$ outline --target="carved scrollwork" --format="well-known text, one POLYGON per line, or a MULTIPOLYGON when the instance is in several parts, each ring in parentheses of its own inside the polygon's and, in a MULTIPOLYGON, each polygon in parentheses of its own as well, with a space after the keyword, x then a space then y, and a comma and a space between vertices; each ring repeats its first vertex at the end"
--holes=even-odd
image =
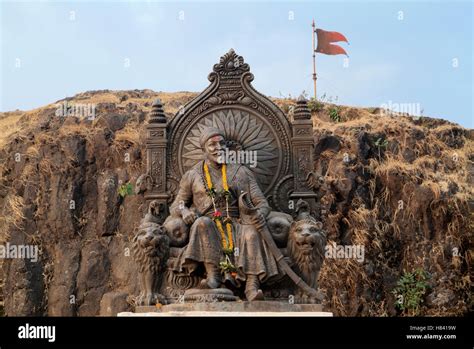
POLYGON ((150 131, 150 137, 163 137, 164 133, 164 130, 152 130, 154 131, 150 131))
POLYGON ((163 152, 166 151, 162 148, 151 149, 151 172, 150 170, 151 177, 155 179, 154 184, 157 191, 161 191, 164 189, 163 186, 163 182, 162 178, 163 174, 163 152))
POLYGON ((273 192, 273 203, 277 210, 283 212, 290 214, 294 213, 289 206, 290 196, 293 191, 294 187, 294 175, 287 175, 280 180, 276 185, 273 192))
POLYGON ((300 128, 296 129, 296 135, 301 136, 306 135, 310 135, 310 129, 306 128, 300 128))
POLYGON ((215 105, 219 105, 220 104, 225 105, 240 104, 245 105, 249 105, 253 103, 252 99, 246 96, 243 91, 240 91, 236 92, 226 92, 216 93, 216 95, 209 98, 207 102, 207 103, 215 105))
POLYGON ((196 287, 199 283, 200 279, 196 276, 192 276, 181 274, 176 273, 168 270, 167 272, 167 276, 166 276, 168 283, 168 285, 175 289, 180 290, 184 290, 196 287))
POLYGON ((311 161, 309 151, 306 147, 301 147, 296 149, 296 154, 297 168, 295 169, 296 175, 297 188, 305 188, 307 176, 311 169, 311 161))
POLYGON ((250 70, 249 64, 244 63, 244 60, 242 56, 237 55, 233 49, 230 50, 220 58, 220 62, 217 64, 215 64, 213 70, 218 74, 222 76, 231 76, 240 75, 250 70))

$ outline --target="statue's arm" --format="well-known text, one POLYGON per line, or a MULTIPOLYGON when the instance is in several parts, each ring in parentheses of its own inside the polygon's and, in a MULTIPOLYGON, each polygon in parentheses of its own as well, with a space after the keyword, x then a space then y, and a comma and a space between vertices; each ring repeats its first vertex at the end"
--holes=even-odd
POLYGON ((189 207, 192 202, 192 179, 191 172, 189 171, 185 173, 180 181, 178 192, 175 199, 170 207, 170 211, 171 215, 175 216, 182 217, 183 212, 189 209, 189 207))
POLYGON ((246 175, 248 179, 250 195, 252 202, 255 207, 259 209, 260 213, 266 218, 271 211, 271 208, 268 203, 262 191, 261 190, 253 173, 251 170, 245 167, 246 175))

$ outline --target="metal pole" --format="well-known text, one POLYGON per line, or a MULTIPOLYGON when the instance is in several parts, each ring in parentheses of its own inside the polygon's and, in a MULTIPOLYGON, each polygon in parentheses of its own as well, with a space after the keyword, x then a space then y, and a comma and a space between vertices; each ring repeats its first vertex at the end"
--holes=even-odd
POLYGON ((315 101, 317 98, 316 79, 317 81, 316 70, 316 60, 315 41, 315 30, 316 32, 315 26, 315 22, 313 18, 312 27, 312 39, 313 59, 313 72, 314 92, 314 97, 315 101))

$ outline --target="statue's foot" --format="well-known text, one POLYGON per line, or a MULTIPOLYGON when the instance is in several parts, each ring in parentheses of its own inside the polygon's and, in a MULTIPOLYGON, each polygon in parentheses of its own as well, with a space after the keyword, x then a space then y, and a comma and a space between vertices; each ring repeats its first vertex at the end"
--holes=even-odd
POLYGON ((216 265, 215 265, 211 263, 205 263, 205 267, 207 275, 206 279, 202 280, 201 283, 201 288, 206 288, 215 289, 220 287, 222 282, 221 275, 219 270, 216 265))
POLYGON ((200 287, 200 288, 209 289, 216 289, 220 287, 221 285, 221 279, 217 277, 208 277, 208 278, 201 280, 200 287))
POLYGON ((226 273, 224 276, 224 280, 223 282, 226 287, 227 288, 233 290, 234 290, 240 287, 241 286, 239 280, 236 279, 229 274, 231 273, 226 273))
POLYGON ((258 277, 254 275, 248 275, 246 284, 245 293, 247 300, 250 301, 264 300, 264 296, 262 290, 259 288, 260 284, 258 277))
POLYGON ((261 289, 257 289, 259 290, 246 290, 245 293, 246 297, 248 301, 253 301, 264 300, 264 295, 261 289))

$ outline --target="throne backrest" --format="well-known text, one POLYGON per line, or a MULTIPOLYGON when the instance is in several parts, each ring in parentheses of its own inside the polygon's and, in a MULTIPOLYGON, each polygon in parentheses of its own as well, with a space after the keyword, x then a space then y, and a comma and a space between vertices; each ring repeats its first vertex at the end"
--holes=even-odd
POLYGON ((177 190, 180 178, 186 171, 204 157, 199 142, 199 138, 204 127, 211 126, 221 129, 225 134, 229 149, 243 151, 238 153, 246 157, 239 160, 249 160, 249 156, 256 156, 256 163, 244 163, 253 171, 262 190, 272 206, 281 211, 287 211, 286 204, 290 194, 296 190, 298 179, 306 176, 311 169, 312 155, 312 148, 307 146, 312 137, 310 116, 306 110, 295 110, 295 121, 291 123, 280 108, 268 98, 255 90, 251 84, 254 78, 247 63, 232 49, 220 58, 220 62, 214 65, 213 70, 208 77, 210 84, 203 92, 179 110, 173 119, 165 126, 150 121, 147 138, 148 158, 148 172, 154 180, 154 190, 147 197, 156 199, 168 194, 168 201, 172 200, 177 190), (162 132, 156 132, 160 126, 162 132), (299 158, 295 164, 295 155, 299 158), (303 113, 306 120, 301 120, 303 113), (295 141, 301 143, 299 148, 295 141), (296 174, 292 170, 297 167, 296 174))

